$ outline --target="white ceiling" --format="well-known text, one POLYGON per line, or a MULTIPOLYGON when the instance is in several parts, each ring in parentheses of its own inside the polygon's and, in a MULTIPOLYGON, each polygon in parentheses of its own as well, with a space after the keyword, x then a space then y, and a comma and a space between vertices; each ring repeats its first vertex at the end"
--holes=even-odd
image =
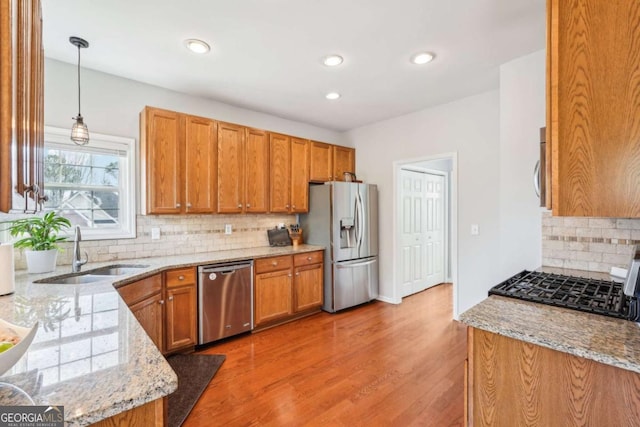
POLYGON ((499 87, 499 64, 545 47, 545 0, 121 0, 43 0, 45 56, 75 64, 78 50, 68 42, 69 35, 84 37, 91 46, 82 52, 82 65, 88 68, 266 113, 339 131, 347 130, 499 87), (212 51, 205 55, 196 55, 186 50, 182 42, 188 38, 202 38, 212 45, 212 51), (436 61, 419 67, 408 62, 410 55, 423 50, 435 52, 436 61), (329 68, 321 64, 322 56, 336 52, 346 59, 340 67, 329 68), (332 90, 343 94, 338 101, 329 101, 323 96, 332 90))

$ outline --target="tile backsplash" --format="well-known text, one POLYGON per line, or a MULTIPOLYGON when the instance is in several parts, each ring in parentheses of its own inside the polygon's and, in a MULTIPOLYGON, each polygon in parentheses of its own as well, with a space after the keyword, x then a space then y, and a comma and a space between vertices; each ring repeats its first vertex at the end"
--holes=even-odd
POLYGON ((604 218, 569 217, 553 217, 550 212, 542 212, 542 262, 543 266, 557 267, 604 272, 609 272, 612 266, 627 268, 634 245, 640 244, 640 219, 604 218))
MULTIPOLYGON (((103 262, 171 255, 183 255, 214 251, 264 246, 268 246, 267 230, 274 227, 279 223, 290 224, 295 222, 295 215, 261 214, 252 215, 137 215, 137 237, 133 239, 93 240, 82 241, 81 250, 88 253, 89 262, 103 262), (161 228, 160 240, 151 240, 151 230, 155 227, 161 228), (232 224, 233 230, 231 236, 224 233, 225 224, 232 224)), ((66 242, 61 245, 62 249, 58 256, 58 265, 71 265, 73 242, 66 242)), ((15 250, 15 269, 26 269, 26 260, 21 250, 15 250)))

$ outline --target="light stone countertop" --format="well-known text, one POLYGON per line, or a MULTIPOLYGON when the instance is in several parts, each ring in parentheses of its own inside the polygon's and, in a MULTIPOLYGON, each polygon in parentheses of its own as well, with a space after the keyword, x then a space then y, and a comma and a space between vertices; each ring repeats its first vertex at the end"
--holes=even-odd
POLYGON ((291 247, 265 247, 187 255, 147 258, 88 264, 82 268, 86 270, 113 264, 139 264, 148 266, 136 273, 80 285, 57 285, 32 283, 36 280, 69 273, 70 265, 58 267, 55 272, 43 274, 28 274, 24 271, 16 271, 16 293, 0 298, 0 318, 15 324, 30 327, 38 320, 39 329, 29 349, 16 365, 0 378, 0 405, 31 404, 2 382, 18 387, 28 394, 36 405, 65 405, 65 425, 72 426, 88 425, 170 394, 177 388, 177 377, 121 298, 115 288, 125 284, 169 269, 314 251, 325 248, 311 245, 302 245, 294 251, 291 247))
MULTIPOLYGON (((640 324, 631 321, 615 318, 511 298, 492 295, 460 315, 460 320, 467 325, 487 331, 617 367, 640 373, 640 324)), ((550 272, 608 279, 608 275, 544 268, 544 272, 550 272)))

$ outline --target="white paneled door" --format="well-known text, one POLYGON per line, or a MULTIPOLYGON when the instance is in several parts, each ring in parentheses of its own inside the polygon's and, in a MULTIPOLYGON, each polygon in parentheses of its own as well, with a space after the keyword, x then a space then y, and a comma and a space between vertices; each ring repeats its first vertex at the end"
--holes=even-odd
POLYGON ((444 281, 445 219, 445 180, 444 176, 402 169, 399 175, 399 187, 400 249, 400 266, 399 270, 402 297, 421 291, 444 281))

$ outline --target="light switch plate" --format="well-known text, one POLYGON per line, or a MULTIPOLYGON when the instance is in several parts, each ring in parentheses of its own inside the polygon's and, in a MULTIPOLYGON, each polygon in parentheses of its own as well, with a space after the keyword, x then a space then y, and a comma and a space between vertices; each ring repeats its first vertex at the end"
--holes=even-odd
POLYGON ((479 235, 479 225, 477 224, 471 224, 471 235, 479 235))
POLYGON ((156 227, 152 228, 151 229, 151 238, 152 240, 156 240, 160 239, 160 228, 156 227))
POLYGON ((225 224, 225 234, 229 235, 232 234, 232 225, 230 224, 225 224))

